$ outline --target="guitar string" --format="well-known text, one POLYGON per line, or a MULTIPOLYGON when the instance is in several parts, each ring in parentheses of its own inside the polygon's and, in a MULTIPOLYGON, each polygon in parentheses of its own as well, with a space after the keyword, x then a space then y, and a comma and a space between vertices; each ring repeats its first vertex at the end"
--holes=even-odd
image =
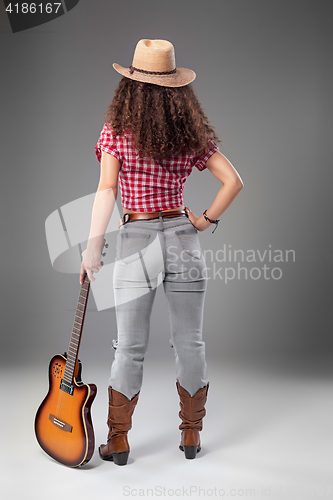
MULTIPOLYGON (((71 356, 70 351, 68 351, 63 374, 62 379, 65 379, 65 382, 68 383, 68 371, 71 375, 69 383, 74 383, 74 376, 76 365, 72 359, 72 354, 71 356), (68 361, 73 364, 73 368, 72 366, 69 371, 69 365, 68 361)), ((63 409, 66 404, 66 398, 65 394, 68 394, 64 391, 60 390, 58 399, 57 410, 57 415, 60 417, 63 413, 63 409)), ((83 283, 80 293, 75 317, 81 318, 77 313, 78 311, 82 312, 79 305, 85 306, 80 302, 80 298, 83 298, 81 293, 83 289, 87 293, 87 289, 83 287, 85 283, 83 283)), ((69 346, 69 350, 72 348, 73 329, 72 334, 69 346)), ((82 317, 81 319, 81 330, 82 328, 82 317)))
MULTIPOLYGON (((82 315, 81 319, 79 315, 80 321, 80 329, 79 338, 77 341, 76 351, 76 355, 73 361, 77 361, 79 345, 82 333, 83 322, 86 305, 88 297, 89 289, 89 281, 86 275, 84 281, 81 287, 76 312, 76 314, 79 310, 82 315), (79 305, 84 307, 82 311, 79 307, 79 305), (83 289, 84 293, 82 298, 81 293, 83 289), (83 303, 80 302, 80 298, 83 299, 83 303), (85 288, 86 283, 87 287, 85 288)), ((57 407, 55 416, 61 420, 64 420, 60 417, 63 415, 63 408, 67 405, 66 398, 66 392, 60 389, 58 397, 57 407)), ((71 377, 71 381, 75 387, 74 381, 77 362, 73 362, 73 367, 69 369, 72 373, 71 377)), ((62 378, 63 380, 66 370, 69 353, 68 351, 67 356, 65 363, 65 367, 62 374, 62 378)), ((69 350, 71 348, 74 326, 73 328, 69 346, 69 350)), ((75 318, 78 316, 75 314, 75 318)), ((67 382, 67 380, 64 381, 67 382)))

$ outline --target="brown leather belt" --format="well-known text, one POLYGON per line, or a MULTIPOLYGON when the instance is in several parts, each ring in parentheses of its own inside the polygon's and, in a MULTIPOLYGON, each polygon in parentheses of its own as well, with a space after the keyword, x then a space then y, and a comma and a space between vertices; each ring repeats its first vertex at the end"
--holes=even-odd
POLYGON ((118 227, 120 227, 128 222, 132 220, 148 220, 157 219, 160 217, 167 218, 179 216, 184 215, 188 217, 186 210, 167 210, 163 211, 149 212, 135 213, 127 213, 122 216, 118 223, 118 227))

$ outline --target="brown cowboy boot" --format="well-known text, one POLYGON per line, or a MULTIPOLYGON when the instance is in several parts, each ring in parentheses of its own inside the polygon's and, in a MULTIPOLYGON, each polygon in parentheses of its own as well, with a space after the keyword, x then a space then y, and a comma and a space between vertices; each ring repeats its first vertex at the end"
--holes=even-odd
POLYGON ((180 400, 180 408, 179 417, 183 420, 179 427, 182 432, 181 435, 180 450, 184 451, 186 459, 194 459, 201 448, 199 433, 202 429, 202 420, 206 413, 205 406, 209 384, 197 391, 193 398, 177 381, 176 384, 180 400))
POLYGON ((109 387, 109 411, 107 423, 109 427, 109 431, 107 440, 107 444, 99 446, 99 454, 102 459, 108 461, 112 461, 118 465, 126 465, 128 459, 130 448, 127 438, 127 434, 132 426, 131 418, 139 396, 139 392, 130 400, 123 394, 109 387))

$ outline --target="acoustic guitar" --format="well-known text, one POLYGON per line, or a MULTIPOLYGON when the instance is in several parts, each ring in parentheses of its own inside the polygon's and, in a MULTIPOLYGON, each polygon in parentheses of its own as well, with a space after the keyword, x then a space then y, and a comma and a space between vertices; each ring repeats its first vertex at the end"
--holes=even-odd
POLYGON ((97 392, 97 387, 93 384, 84 384, 81 379, 82 365, 78 359, 78 355, 90 286, 90 282, 86 273, 80 292, 68 352, 61 355, 55 355, 51 360, 49 366, 49 391, 38 409, 35 419, 35 432, 37 440, 42 449, 51 457, 57 461, 69 467, 77 467, 88 463, 93 454, 95 445, 94 432, 90 411, 97 392))

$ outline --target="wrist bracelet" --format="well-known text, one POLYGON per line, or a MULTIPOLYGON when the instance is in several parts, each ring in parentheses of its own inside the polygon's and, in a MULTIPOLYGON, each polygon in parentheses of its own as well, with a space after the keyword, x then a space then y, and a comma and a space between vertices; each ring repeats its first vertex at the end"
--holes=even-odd
POLYGON ((213 220, 208 217, 206 213, 207 209, 203 212, 203 215, 206 221, 210 222, 211 224, 215 224, 215 227, 213 231, 211 232, 214 233, 217 227, 219 222, 220 222, 220 219, 216 220, 213 220))

